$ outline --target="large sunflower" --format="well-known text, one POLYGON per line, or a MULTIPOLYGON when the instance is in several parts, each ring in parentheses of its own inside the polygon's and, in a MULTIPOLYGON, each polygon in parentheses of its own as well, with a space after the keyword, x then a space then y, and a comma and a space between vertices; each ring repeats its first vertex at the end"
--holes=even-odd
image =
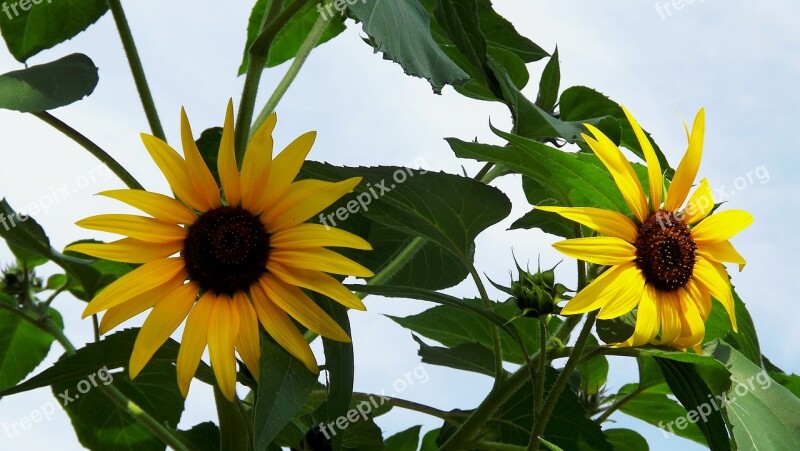
POLYGON ((664 199, 664 184, 660 165, 650 141, 628 110, 623 108, 643 151, 647 165, 649 188, 649 201, 631 165, 616 145, 596 127, 586 124, 593 137, 584 135, 584 139, 610 172, 633 214, 633 219, 619 212, 594 208, 574 207, 535 207, 543 210, 553 212, 583 225, 605 236, 570 239, 553 244, 555 248, 566 255, 595 264, 608 266, 607 270, 573 298, 562 310, 562 314, 579 314, 599 309, 598 318, 607 319, 619 317, 638 307, 635 332, 622 346, 640 346, 648 343, 698 349, 705 334, 705 321, 710 313, 712 296, 721 302, 730 317, 733 329, 737 330, 734 303, 728 275, 722 263, 737 263, 742 269, 746 262, 728 240, 753 222, 753 217, 745 211, 731 210, 709 215, 714 207, 711 187, 706 179, 702 180, 684 208, 684 204, 697 174, 701 159, 705 126, 704 111, 699 110, 689 136, 688 149, 678 167, 664 199))
POLYGON ((182 111, 181 134, 185 159, 162 140, 142 134, 144 145, 165 176, 177 198, 140 190, 112 190, 100 194, 131 205, 152 217, 121 214, 91 216, 76 223, 83 228, 125 235, 124 239, 106 244, 74 244, 67 249, 104 259, 142 265, 103 289, 85 308, 84 317, 105 311, 100 327, 102 333, 152 307, 136 339, 128 370, 134 378, 188 315, 177 360, 178 385, 185 397, 206 345, 220 389, 228 399, 234 399, 236 378, 235 351, 256 379, 259 374, 259 322, 276 341, 314 373, 319 369, 307 342, 289 317, 322 336, 345 342, 350 340, 346 332, 300 289, 311 289, 354 309, 365 310, 361 300, 328 273, 366 277, 372 276, 372 272, 326 247, 372 248, 365 240, 348 232, 304 222, 352 190, 362 179, 353 178, 336 183, 308 179, 294 182, 317 134, 309 131, 292 142, 272 160, 274 113, 255 133, 247 148, 240 172, 237 166, 234 148, 233 107, 229 102, 216 164, 223 194, 197 148, 186 114, 182 111))

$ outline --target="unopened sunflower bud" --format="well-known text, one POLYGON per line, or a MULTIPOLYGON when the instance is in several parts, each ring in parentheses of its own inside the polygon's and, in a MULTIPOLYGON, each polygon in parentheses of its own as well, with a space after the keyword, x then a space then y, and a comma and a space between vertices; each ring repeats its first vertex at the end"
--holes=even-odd
POLYGON ((518 266, 519 273, 519 279, 511 284, 511 293, 515 298, 517 306, 521 310, 523 315, 529 317, 539 317, 553 313, 555 308, 554 296, 558 294, 554 289, 554 272, 552 269, 544 272, 539 271, 533 274, 523 270, 518 266))

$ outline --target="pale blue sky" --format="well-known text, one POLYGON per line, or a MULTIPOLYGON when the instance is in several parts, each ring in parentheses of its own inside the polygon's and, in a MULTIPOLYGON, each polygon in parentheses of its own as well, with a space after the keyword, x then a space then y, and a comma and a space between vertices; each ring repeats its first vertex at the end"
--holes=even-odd
MULTIPOLYGON (((757 221, 734 241, 750 262, 745 271, 734 275, 734 282, 753 315, 765 354, 785 370, 800 371, 800 361, 795 346, 800 336, 795 320, 800 314, 800 305, 786 294, 795 272, 798 179, 799 161, 793 135, 800 95, 792 83, 800 78, 800 32, 796 26, 800 5, 789 0, 759 1, 699 0, 666 10, 667 1, 616 2, 612 1, 536 2, 524 0, 496 0, 496 7, 524 34, 549 51, 559 44, 563 86, 588 85, 627 105, 676 164, 686 147, 681 118, 691 119, 701 105, 707 109, 706 145, 701 173, 717 188, 730 192, 728 208, 751 210, 757 221), (736 189, 737 179, 759 169, 768 174, 736 189)), ((359 28, 351 26, 345 34, 315 51, 278 109, 277 146, 284 145, 300 133, 313 129, 320 133, 310 158, 350 165, 406 164, 422 159, 430 167, 460 174, 462 165, 474 173, 476 164, 455 159, 442 138, 451 136, 497 143, 487 123, 507 128, 510 119, 502 106, 462 98, 447 87, 442 96, 434 96, 426 82, 405 76, 399 66, 384 60, 361 42, 359 28)), ((220 123, 228 97, 239 98, 242 80, 237 76, 250 2, 171 1, 142 0, 125 4, 168 137, 177 140, 179 106, 186 106, 196 132, 220 123)), ((56 198, 47 214, 36 216, 57 247, 88 236, 72 224, 81 217, 120 209, 116 203, 91 196, 96 192, 123 186, 115 179, 101 176, 96 160, 33 117, 0 110, 4 163, 0 171, 0 194, 21 210, 67 185, 71 196, 56 198)), ((140 144, 138 133, 148 130, 111 18, 107 17, 71 42, 33 57, 34 65, 77 51, 87 53, 100 68, 100 85, 90 98, 53 113, 86 134, 120 160, 149 189, 168 193, 166 184, 140 144)), ((408 333, 382 315, 408 315, 429 307, 419 302, 367 298, 368 313, 351 313, 356 354, 356 390, 391 393, 394 382, 418 366, 417 347, 408 333)), ((519 258, 554 263, 562 259, 549 246, 553 238, 534 231, 505 231, 509 224, 528 210, 515 176, 495 182, 516 202, 512 216, 479 237, 475 265, 494 280, 506 280, 513 247, 519 258)), ((432 404, 443 409, 475 407, 490 386, 486 377, 426 366, 428 382, 416 384, 397 396, 432 404)), ((80 449, 65 413, 58 411, 50 422, 38 424, 12 440, 0 434, 0 447, 13 450, 80 449)), ((44 389, 0 400, 0 422, 13 423, 53 399, 49 390, 44 389)), ((194 383, 181 426, 189 426, 215 417, 209 387, 194 383)), ((91 324, 79 319, 83 305, 65 296, 55 304, 66 320, 68 336, 77 344, 91 340, 91 324)), ((698 449, 680 438, 665 439, 659 431, 636 420, 615 416, 620 425, 644 432, 654 450, 698 449)), ((434 428, 437 420, 397 410, 379 420, 387 435, 417 424, 434 428)), ((635 364, 617 360, 612 369, 612 389, 635 378, 635 364)), ((264 74, 260 105, 285 69, 285 65, 264 74)), ((22 67, 4 51, 0 51, 0 72, 22 67)), ((525 92, 533 97, 541 64, 532 64, 532 83, 525 92)), ((473 284, 464 282, 452 292, 474 296, 473 284)), ((562 277, 569 282, 571 265, 563 265, 562 277)), ((47 362, 52 362, 62 351, 55 347, 47 362)), ((0 261, 11 257, 3 246, 0 261)))

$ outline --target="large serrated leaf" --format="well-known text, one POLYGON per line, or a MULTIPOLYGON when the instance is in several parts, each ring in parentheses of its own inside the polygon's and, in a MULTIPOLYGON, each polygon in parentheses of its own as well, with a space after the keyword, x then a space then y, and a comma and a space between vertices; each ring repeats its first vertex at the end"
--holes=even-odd
POLYGON ((457 85, 467 81, 470 77, 454 63, 435 42, 432 36, 428 14, 417 0, 374 0, 366 2, 357 2, 349 6, 352 15, 362 22, 364 31, 369 37, 375 50, 383 53, 385 59, 390 59, 401 65, 407 74, 427 79, 437 94, 446 84, 457 85))

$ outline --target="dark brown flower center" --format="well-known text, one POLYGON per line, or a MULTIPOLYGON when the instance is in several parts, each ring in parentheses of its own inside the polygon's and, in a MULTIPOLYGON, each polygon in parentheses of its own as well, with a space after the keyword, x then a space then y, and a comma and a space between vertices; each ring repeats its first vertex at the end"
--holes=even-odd
POLYGON ((232 294, 238 291, 247 291, 250 285, 258 280, 265 271, 270 245, 270 238, 259 217, 240 207, 223 206, 203 213, 188 229, 182 254, 191 280, 196 282, 205 290, 211 290, 218 294, 232 294))
POLYGON ((660 210, 647 219, 640 227, 635 244, 636 250, 636 263, 643 272, 647 281, 661 291, 673 291, 686 284, 692 275, 695 262, 697 246, 686 223, 673 212, 660 210))

